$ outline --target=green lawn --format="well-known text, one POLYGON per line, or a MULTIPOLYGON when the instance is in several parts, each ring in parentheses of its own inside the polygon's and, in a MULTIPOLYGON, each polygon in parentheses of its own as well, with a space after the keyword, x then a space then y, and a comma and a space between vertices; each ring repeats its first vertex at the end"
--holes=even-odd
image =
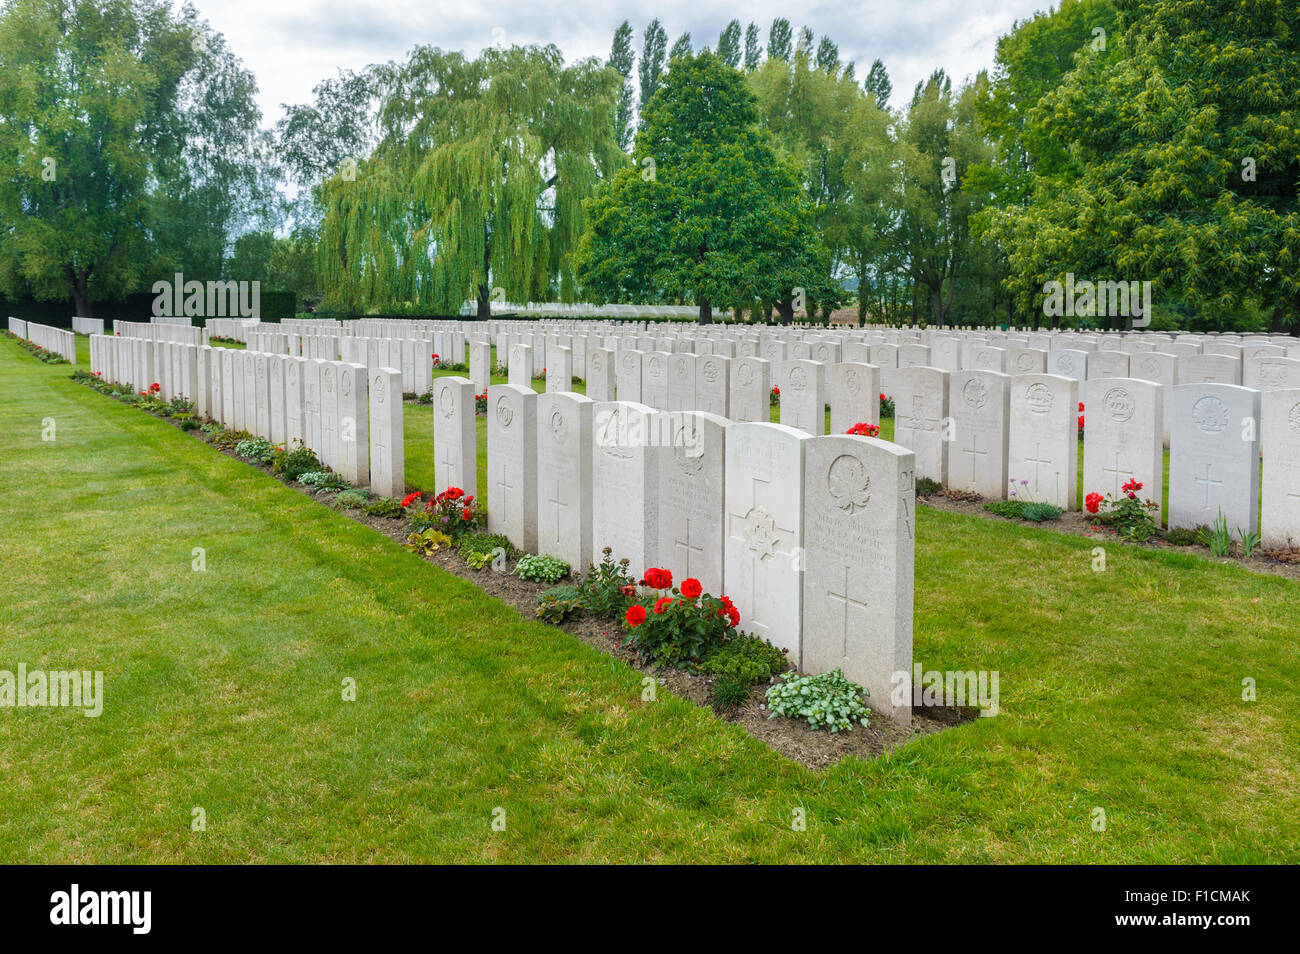
MULTIPOLYGON (((819 774, 792 763, 708 712, 667 696, 643 704, 639 675, 560 631, 529 620, 369 530, 157 420, 69 381, 67 366, 44 366, 7 341, 0 342, 0 510, 5 530, 0 605, 0 668, 86 668, 107 673, 102 718, 57 709, 0 709, 0 862, 755 861, 1300 862, 1300 585, 1186 556, 1109 546, 1108 571, 1091 571, 1091 540, 923 509, 918 514, 915 657, 929 669, 998 669, 1002 714, 922 739, 870 763, 851 758, 819 774), (1244 677, 1257 681, 1258 702, 1240 700, 1244 677), (190 831, 192 808, 206 810, 207 831, 190 831), (341 701, 340 684, 354 677, 358 701, 341 701), (792 809, 806 809, 807 831, 791 830, 792 809), (206 572, 192 570, 193 548, 206 548, 206 572), (1093 808, 1105 808, 1107 831, 1091 829, 1093 808), (495 807, 506 809, 507 830, 491 830, 495 807), (55 419, 57 441, 41 441, 45 418, 55 419)), ((432 426, 410 414, 407 444, 415 474, 432 426)))

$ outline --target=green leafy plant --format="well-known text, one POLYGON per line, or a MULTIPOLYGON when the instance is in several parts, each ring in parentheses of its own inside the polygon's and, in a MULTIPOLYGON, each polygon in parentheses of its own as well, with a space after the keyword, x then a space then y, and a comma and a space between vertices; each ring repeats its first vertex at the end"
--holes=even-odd
POLYGON ((515 548, 503 534, 468 533, 461 536, 456 545, 458 551, 470 567, 480 570, 489 565, 499 555, 509 558, 515 554, 515 548))
POLYGON ((299 478, 299 483, 321 490, 346 490, 349 486, 346 480, 336 473, 328 471, 311 471, 302 474, 299 478))
POLYGON ((364 513, 371 516, 394 519, 403 517, 407 514, 397 499, 386 497, 379 497, 371 500, 363 506, 364 513))
POLYGON ((265 464, 270 462, 275 449, 270 441, 260 438, 250 438, 238 442, 235 446, 234 451, 236 455, 251 462, 259 464, 265 464))
POLYGON ((605 546, 601 563, 590 567, 580 584, 585 606, 592 613, 605 618, 613 619, 622 616, 635 594, 635 580, 629 572, 630 561, 624 558, 614 563, 611 548, 605 546))
POLYGON ((748 685, 770 682, 771 678, 785 670, 788 664, 785 652, 762 639, 746 633, 736 633, 705 655, 701 662, 701 667, 705 672, 718 676, 743 680, 748 685))
POLYGON ((372 500, 369 492, 363 489, 352 488, 340 492, 335 499, 336 503, 344 509, 362 509, 372 500))
POLYGON ((423 556, 429 555, 451 544, 451 538, 446 534, 438 530, 430 528, 420 532, 412 532, 408 537, 403 547, 423 556))
POLYGON ((536 612, 538 618, 553 625, 558 625, 585 609, 581 590, 576 586, 562 586, 544 591, 538 598, 536 612))
POLYGON ((891 419, 895 417, 896 413, 895 403, 893 399, 882 393, 880 396, 880 417, 883 419, 891 419))
POLYGON ((272 473, 290 482, 297 481, 305 474, 322 471, 322 465, 315 452, 296 439, 291 447, 278 446, 273 450, 270 461, 272 473))
POLYGON ((558 582, 569 574, 570 568, 567 563, 553 556, 545 555, 526 554, 520 558, 513 572, 522 579, 529 581, 552 584, 558 582))
POLYGON ((1050 504, 1023 500, 1008 500, 1006 501, 992 501, 984 504, 985 510, 1010 519, 1021 519, 1033 522, 1041 522, 1059 519, 1064 512, 1062 508, 1050 504))
POLYGON ((1240 541, 1243 559, 1250 559, 1261 540, 1260 534, 1256 532, 1252 532, 1248 533, 1241 528, 1237 528, 1236 532, 1240 541))
POLYGON ((1232 548, 1232 539, 1226 518, 1220 508, 1218 516, 1213 525, 1207 528, 1202 535, 1201 542, 1208 547, 1215 558, 1221 558, 1229 555, 1232 548))
POLYGON ((861 699, 868 693, 864 688, 847 680, 838 668, 829 672, 814 676, 798 676, 791 670, 784 681, 772 686, 766 692, 770 719, 779 716, 806 720, 812 729, 826 728, 835 733, 852 729, 855 723, 867 726, 870 712, 861 699))
POLYGON ((242 441, 255 439, 253 435, 243 429, 234 431, 222 430, 214 436, 212 442, 214 446, 224 450, 233 450, 242 441))

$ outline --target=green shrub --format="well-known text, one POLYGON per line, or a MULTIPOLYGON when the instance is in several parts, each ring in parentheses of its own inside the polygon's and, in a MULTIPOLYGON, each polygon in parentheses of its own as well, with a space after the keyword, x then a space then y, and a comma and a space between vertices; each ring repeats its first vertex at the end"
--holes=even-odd
POLYGON ((361 509, 369 503, 371 498, 369 491, 354 488, 346 490, 340 492, 335 499, 339 506, 345 509, 361 509))
POLYGON ((605 618, 614 619, 622 616, 631 601, 636 582, 629 572, 630 560, 624 558, 615 563, 612 558, 612 549, 606 546, 603 550, 603 557, 599 566, 592 566, 582 580, 580 585, 585 608, 592 613, 605 618))
POLYGON ((271 460, 272 473, 289 482, 298 481, 304 474, 322 471, 322 465, 315 452, 296 440, 291 448, 277 447, 273 452, 271 460))
MULTIPOLYGON (((212 443, 223 450, 232 450, 240 443, 247 440, 255 440, 254 436, 245 430, 221 430, 214 437, 212 443)), ((129 395, 126 400, 131 400, 129 395)))
POLYGON ((701 666, 703 670, 716 676, 742 680, 748 685, 768 682, 774 676, 785 670, 788 665, 785 653, 765 640, 748 634, 738 633, 712 650, 702 659, 701 666))
POLYGON ((715 679, 713 687, 713 708, 719 712, 731 709, 748 701, 751 695, 751 684, 742 678, 730 675, 721 675, 715 679))
POLYGON ((343 490, 349 487, 348 483, 338 474, 327 471, 311 471, 302 474, 299 478, 299 482, 304 485, 313 487, 319 490, 343 490))
POLYGON ((916 482, 915 491, 918 496, 933 496, 939 494, 943 489, 941 483, 928 477, 917 477, 916 482))
POLYGON ((1063 512, 1062 508, 1050 504, 1020 500, 1008 500, 1006 501, 992 501, 984 504, 985 510, 1010 519, 1021 519, 1039 523, 1049 520, 1059 519, 1063 512))
POLYGON ((1171 545, 1180 546, 1190 546, 1202 544, 1204 538, 1209 532, 1208 526, 1200 525, 1194 528, 1171 528, 1164 533, 1165 538, 1171 545))
POLYGON ((570 573, 570 566, 565 562, 550 555, 543 555, 525 554, 517 563, 514 573, 522 579, 534 582, 547 583, 557 583, 570 573))
POLYGON ((400 502, 394 498, 384 497, 378 497, 365 504, 363 509, 366 515, 387 518, 401 518, 406 516, 406 512, 401 506, 400 502))
POLYGON ((806 720, 812 729, 827 728, 833 733, 852 729, 855 722, 864 726, 868 724, 869 712, 861 699, 868 692, 862 687, 848 681, 838 669, 816 676, 797 676, 791 671, 785 681, 772 686, 766 692, 770 718, 781 716, 806 720))
POLYGON ((275 449, 270 441, 260 438, 249 438, 238 442, 235 446, 234 451, 237 456, 258 464, 265 464, 270 462, 275 449))
POLYGON ((582 594, 578 586, 563 586, 544 591, 538 596, 536 615, 542 620, 553 625, 559 625, 572 616, 582 612, 584 608, 582 594))
POLYGON ((457 550, 470 566, 475 569, 482 569, 494 561, 499 554, 507 558, 515 555, 515 549, 508 539, 502 534, 470 533, 460 537, 457 543, 457 550))

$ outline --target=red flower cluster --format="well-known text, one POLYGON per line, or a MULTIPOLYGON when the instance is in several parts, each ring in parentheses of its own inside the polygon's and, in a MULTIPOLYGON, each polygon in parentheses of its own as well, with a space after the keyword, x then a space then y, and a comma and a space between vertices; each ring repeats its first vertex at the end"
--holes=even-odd
POLYGON ((1094 492, 1088 494, 1085 499, 1085 506, 1088 512, 1094 515, 1098 513, 1100 505, 1104 499, 1103 495, 1094 492))
POLYGON ((1085 429, 1085 417, 1084 413, 1085 407, 1084 402, 1080 401, 1078 404, 1078 410, 1079 414, 1077 423, 1078 429, 1081 432, 1085 429))
POLYGON ((771 393, 778 396, 781 394, 779 386, 774 386, 771 393))
POLYGON ((889 400, 886 394, 882 392, 879 396, 880 401, 883 403, 889 400))
POLYGON ((635 604, 627 609, 625 616, 626 622, 630 625, 635 627, 645 622, 647 615, 645 607, 639 604, 635 604))
POLYGON ((1123 485, 1122 490, 1132 501, 1137 499, 1137 492, 1143 488, 1143 484, 1133 479, 1123 485))
POLYGON ((878 437, 880 433, 880 427, 873 424, 862 422, 858 422, 851 426, 846 432, 846 434, 873 437, 878 437))
POLYGON ((155 381, 148 389, 148 393, 152 395, 160 393, 161 389, 160 385, 155 381))
POLYGON ((682 583, 680 587, 682 595, 688 599, 697 599, 703 592, 702 585, 698 579, 692 578, 687 578, 682 583))
POLYGON ((723 605, 718 612, 718 616, 721 617, 725 614, 729 620, 729 624, 732 629, 739 625, 740 617, 740 613, 728 596, 722 596, 720 599, 723 605))
POLYGON ((661 568, 651 568, 646 571, 641 583, 655 589, 669 589, 672 585, 672 575, 669 570, 661 568))
POLYGON ((418 491, 409 494, 404 497, 401 502, 401 506, 404 508, 411 506, 415 501, 422 498, 422 493, 418 491))
POLYGON ((654 611, 656 614, 660 614, 664 613, 666 609, 672 605, 673 601, 673 597, 661 597, 654 603, 654 611))

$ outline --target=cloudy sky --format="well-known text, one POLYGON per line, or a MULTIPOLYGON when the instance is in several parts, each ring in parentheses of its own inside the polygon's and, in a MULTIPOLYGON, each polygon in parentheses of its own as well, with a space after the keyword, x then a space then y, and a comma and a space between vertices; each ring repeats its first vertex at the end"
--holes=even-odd
POLYGON ((958 80, 992 65, 996 41, 1013 23, 1049 6, 1048 0, 927 0, 925 4, 876 0, 748 0, 659 0, 645 5, 624 0, 542 0, 480 0, 471 3, 442 0, 193 0, 200 13, 225 36, 259 81, 265 123, 269 125, 280 115, 280 104, 308 101, 313 85, 342 68, 358 69, 375 62, 403 59, 412 45, 427 44, 474 53, 497 43, 525 45, 555 43, 570 61, 589 56, 607 57, 615 28, 626 18, 634 28, 638 53, 644 26, 657 15, 667 30, 670 44, 683 32, 691 33, 694 48, 716 47, 718 34, 731 18, 758 23, 764 42, 772 18, 785 15, 797 31, 803 25, 838 42, 842 60, 855 60, 860 79, 875 58, 882 58, 894 84, 894 106, 904 103, 916 83, 940 65, 958 80))

